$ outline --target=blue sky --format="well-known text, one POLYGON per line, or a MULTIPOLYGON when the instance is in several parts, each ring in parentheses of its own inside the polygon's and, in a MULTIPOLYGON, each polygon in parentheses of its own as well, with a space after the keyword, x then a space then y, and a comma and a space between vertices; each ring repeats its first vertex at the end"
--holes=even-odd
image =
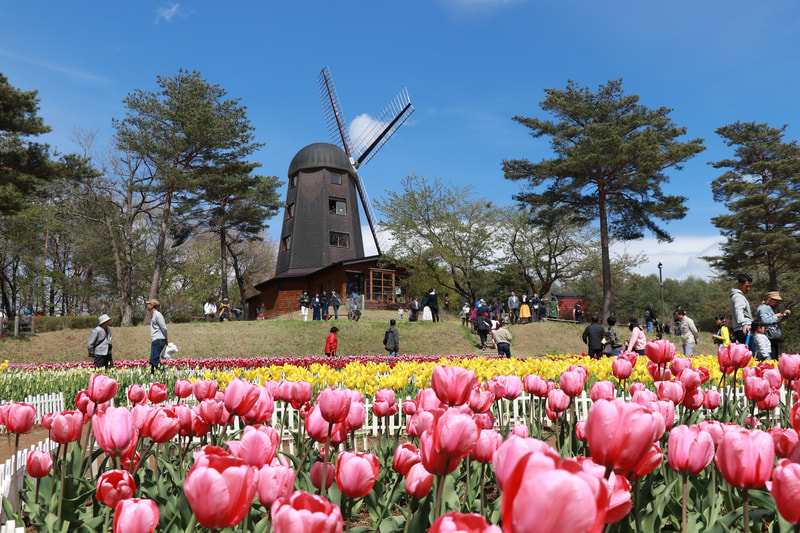
MULTIPOLYGON (((39 92, 42 118, 55 130, 44 139, 64 153, 77 150, 71 139, 75 129, 96 131, 99 145, 110 142, 112 118, 124 118, 123 98, 134 89, 157 90, 156 75, 173 76, 180 68, 195 69, 243 102, 263 148, 255 158, 263 164, 262 173, 284 178, 293 155, 308 143, 329 141, 322 114, 316 78, 322 67, 329 64, 347 121, 366 113, 373 116, 403 87, 407 87, 417 111, 374 159, 359 170, 370 196, 377 199, 411 172, 464 186, 504 207, 520 186, 503 178, 501 167, 503 158, 541 159, 550 156, 546 141, 531 139, 527 129, 510 120, 515 115, 547 117, 538 106, 546 88, 564 88, 569 79, 594 88, 610 79, 623 78, 625 92, 640 95, 643 105, 674 107, 673 121, 688 128, 687 138, 705 137, 708 149, 671 176, 665 192, 689 197, 687 218, 666 225, 676 242, 663 246, 650 239, 627 243, 629 253, 644 251, 650 260, 638 270, 657 274, 657 262, 664 263, 664 277, 708 276, 711 272, 696 256, 712 253, 721 237, 709 219, 725 209, 712 199, 709 184, 720 173, 706 163, 732 155, 713 130, 737 120, 789 124, 788 139, 797 138, 800 25, 800 3, 793 1, 677 1, 669 2, 561 0, 443 0, 396 2, 355 1, 239 2, 53 2, 0 0, 0 69, 14 86, 39 92)), ((277 241, 281 217, 274 218, 267 233, 277 241)), ((487 214, 487 225, 502 217, 502 208, 487 214)))

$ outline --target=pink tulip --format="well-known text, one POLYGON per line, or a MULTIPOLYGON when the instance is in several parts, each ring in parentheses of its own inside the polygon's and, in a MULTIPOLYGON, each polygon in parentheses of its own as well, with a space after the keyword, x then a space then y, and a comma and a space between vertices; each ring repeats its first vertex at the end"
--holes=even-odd
POLYGON ((684 388, 687 393, 698 389, 702 382, 702 378, 699 372, 691 368, 684 368, 679 374, 675 374, 678 381, 683 384, 684 388))
POLYGON ((741 428, 727 430, 716 452, 716 463, 723 477, 730 485, 741 488, 752 489, 763 487, 770 476, 772 470, 774 458, 774 447, 772 438, 768 433, 758 430, 748 430, 741 428))
POLYGON ((614 397, 615 393, 614 385, 609 381, 598 381, 593 384, 590 389, 590 397, 593 403, 601 399, 610 399, 614 397))
POLYGON ((747 377, 744 381, 745 395, 750 401, 757 402, 762 400, 766 397, 770 390, 769 384, 765 379, 758 377, 747 377))
POLYGON ((762 376, 769 384, 772 389, 778 389, 782 387, 783 383, 783 379, 781 374, 779 370, 775 368, 770 368, 763 371, 762 376))
POLYGON ((653 402, 658 401, 658 397, 655 393, 651 391, 646 389, 642 389, 632 393, 631 403, 637 403, 641 405, 648 406, 653 402))
POLYGON ((317 397, 316 406, 319 406, 320 413, 327 423, 340 423, 345 421, 350 408, 351 402, 348 392, 331 387, 321 391, 317 397))
POLYGON ((583 391, 584 377, 582 373, 577 371, 566 371, 561 373, 559 380, 559 388, 566 394, 571 397, 576 397, 583 391))
POLYGON ((417 410, 417 401, 408 399, 402 402, 402 409, 404 413, 408 416, 415 414, 417 410))
MULTIPOLYGON (((482 430, 474 447, 470 455, 471 459, 487 464, 491 463, 493 458, 494 454, 503 442, 503 438, 501 434, 493 430, 482 430)), ((527 438, 527 434, 526 436, 522 438, 527 438)))
POLYGON ((650 448, 639 463, 632 469, 633 473, 640 477, 642 477, 648 474, 663 463, 663 453, 659 442, 655 442, 650 448))
POLYGON ((230 414, 225 407, 224 403, 216 400, 217 399, 206 399, 201 401, 197 408, 197 414, 207 423, 211 425, 227 425, 230 418, 230 414))
POLYGON ((162 403, 168 399, 168 391, 166 385, 159 383, 153 383, 150 387, 148 391, 148 400, 153 404, 158 404, 162 403))
POLYGON ((492 407, 495 397, 494 393, 487 390, 473 389, 470 394, 469 407, 475 413, 487 413, 492 407))
MULTIPOLYGON (((359 401, 352 401, 344 425, 348 431, 353 431, 362 427, 366 421, 367 417, 367 411, 363 402, 359 401)), ((389 408, 387 415, 392 415, 396 413, 396 409, 393 413, 391 408, 389 408)), ((397 409, 397 404, 394 404, 394 408, 397 409)))
POLYGON ((109 455, 118 457, 138 441, 138 435, 134 425, 133 414, 125 407, 112 408, 102 414, 94 417, 92 421, 92 426, 98 446, 109 455))
POLYGON ((152 533, 156 529, 160 517, 157 504, 154 500, 146 499, 133 498, 129 499, 120 500, 115 509, 115 514, 113 524, 113 533, 152 533))
POLYGON ((234 378, 227 386, 224 392, 224 401, 226 409, 231 413, 237 416, 244 416, 250 411, 259 399, 259 388, 238 378, 234 378))
POLYGON ((687 391, 684 400, 684 405, 687 409, 694 410, 700 409, 704 405, 705 396, 704 391, 698 388, 690 391, 687 391))
POLYGON ((396 403, 394 390, 390 389, 381 389, 375 392, 373 404, 373 411, 375 415, 381 417, 393 415, 397 413, 400 407, 396 403))
POLYGON ((777 408, 780 403, 780 394, 779 389, 771 389, 763 400, 757 402, 756 405, 759 410, 765 411, 769 411, 777 408))
POLYGON ((209 529, 231 527, 241 522, 249 510, 255 495, 255 477, 254 470, 242 460, 232 457, 222 457, 213 455, 205 457, 205 465, 196 464, 191 468, 184 481, 184 491, 198 523, 209 529))
POLYGON ((733 369, 746 367, 749 363, 752 357, 752 354, 746 345, 737 343, 730 343, 728 347, 720 346, 718 349, 718 358, 721 369, 729 368, 733 369))
POLYGON ((793 428, 787 428, 774 427, 767 430, 773 440, 774 450, 776 456, 782 458, 790 458, 797 447, 798 441, 798 434, 793 428))
POLYGON ((144 402, 146 398, 146 394, 145 390, 142 386, 137 384, 134 384, 129 387, 127 394, 129 401, 134 405, 140 404, 144 402))
POLYGON ((324 463, 316 461, 310 470, 309 475, 312 484, 315 488, 320 489, 322 485, 323 475, 323 471, 325 474, 325 489, 328 489, 333 483, 335 476, 335 468, 334 464, 328 464, 326 469, 324 463))
POLYGON ((26 403, 19 402, 10 405, 6 411, 6 419, 5 423, 7 428, 10 433, 23 434, 31 431, 34 425, 35 421, 36 412, 34 407, 26 403))
POLYGON ((374 455, 367 453, 345 451, 338 455, 335 475, 338 491, 351 498, 361 498, 366 496, 372 489, 378 477, 380 465, 378 458, 374 455))
POLYGON ((88 393, 91 400, 97 404, 104 403, 110 401, 117 393, 119 385, 117 381, 103 374, 93 374, 90 378, 88 389, 88 393))
POLYGON ((478 425, 483 429, 493 429, 495 422, 495 418, 492 412, 491 411, 484 413, 477 413, 472 415, 478 425))
POLYGON ((396 448, 393 458, 392 467, 395 471, 405 476, 413 465, 419 463, 421 459, 419 450, 411 443, 404 443, 396 448))
POLYGON ((434 445, 437 452, 452 459, 460 459, 468 455, 474 447, 478 439, 481 429, 472 417, 451 408, 435 419, 433 430, 434 445))
POLYGON ((87 390, 82 390, 77 393, 75 400, 75 406, 82 414, 91 416, 94 412, 95 408, 95 403, 91 401, 87 390))
POLYGON ((648 373, 654 381, 670 381, 672 378, 672 374, 670 370, 667 366, 663 364, 659 364, 652 361, 648 361, 646 365, 646 369, 648 373))
POLYGON ((434 437, 429 432, 424 432, 420 437, 420 451, 421 463, 430 473, 438 475, 443 475, 451 473, 457 469, 460 463, 460 458, 453 459, 442 454, 436 449, 434 437))
POLYGON ((287 497, 276 500, 272 505, 271 512, 275 533, 343 533, 343 520, 340 509, 323 498, 303 491, 297 491, 287 497))
POLYGON ((632 372, 633 366, 629 360, 620 357, 616 357, 612 363, 612 372, 615 377, 619 380, 625 380, 629 378, 632 372))
POLYGON ((293 491, 295 480, 295 472, 290 467, 281 465, 264 465, 258 469, 256 491, 258 501, 266 507, 270 507, 277 499, 289 496, 293 491))
POLYGON ((675 347, 673 343, 665 339, 648 342, 645 346, 645 354, 651 362, 658 364, 670 363, 674 358, 675 354, 675 347))
POLYGON ((517 424, 512 428, 511 433, 512 434, 522 438, 529 438, 529 431, 528 427, 524 424, 517 424))
POLYGON ((642 391, 647 390, 647 388, 645 384, 641 382, 637 381, 631 383, 628 389, 629 392, 631 396, 633 396, 638 392, 642 391))
POLYGON ((536 461, 542 461, 546 468, 554 468, 561 462, 561 457, 543 441, 531 438, 524 439, 516 436, 511 436, 500 445, 493 455, 492 461, 498 486, 504 492, 506 483, 518 468, 523 459, 532 453, 537 456, 536 461))
POLYGON ((452 512, 443 515, 433 522, 430 529, 428 529, 428 533, 502 533, 502 531, 497 525, 490 525, 482 515, 475 513, 467 514, 456 512, 452 512))
POLYGON ((496 384, 495 390, 493 392, 496 399, 501 399, 514 400, 519 396, 523 388, 523 384, 519 377, 515 376, 502 375, 493 377, 492 379, 496 384))
POLYGON ((586 442, 585 429, 585 421, 579 421, 575 423, 575 435, 578 440, 582 442, 586 442))
POLYGON ((274 400, 268 388, 261 386, 263 387, 257 387, 258 393, 258 398, 253 406, 244 416, 248 423, 255 424, 264 424, 271 420, 274 410, 274 400))
POLYGON ((180 421, 171 407, 156 407, 151 410, 146 419, 141 429, 142 436, 147 437, 157 443, 164 443, 170 441, 177 435, 180 430, 180 421))
POLYGON ((778 361, 778 369, 783 379, 788 382, 800 379, 800 354, 783 354, 778 361))
POLYGON ((418 391, 416 398, 416 404, 417 410, 430 411, 440 408, 446 407, 446 405, 440 400, 435 391, 431 388, 426 388, 418 391))
POLYGON ((555 412, 560 413, 568 409, 572 399, 560 389, 553 389, 548 393, 547 400, 547 406, 555 412))
POLYGON ((673 375, 678 376, 683 370, 692 368, 692 360, 686 357, 675 357, 671 362, 669 366, 670 370, 673 375))
POLYGON ((658 397, 662 400, 670 400, 674 405, 678 405, 682 402, 685 395, 685 390, 683 384, 679 381, 662 381, 657 384, 658 397))
POLYGON ((407 418, 406 427, 408 434, 413 436, 420 437, 423 433, 433 431, 434 415, 432 411, 417 411, 415 414, 407 418))
POLYGON ((193 392, 193 387, 191 382, 187 379, 180 379, 176 381, 174 388, 174 392, 177 397, 183 399, 189 397, 193 392))
POLYGON ((477 387, 477 379, 473 371, 453 366, 446 366, 441 365, 434 367, 431 378, 431 386, 439 400, 443 403, 451 406, 460 405, 468 402, 472 389, 477 387))
POLYGON ((277 451, 279 442, 279 436, 276 430, 269 426, 263 426, 257 429, 252 426, 246 426, 239 441, 227 441, 228 447, 233 455, 243 460, 245 463, 258 469, 265 465, 270 464, 277 451))
POLYGON ((427 471, 421 463, 416 463, 411 466, 405 476, 405 480, 404 484, 406 492, 413 497, 421 499, 428 495, 432 486, 434 478, 433 474, 427 471))
POLYGON ((619 399, 601 400, 593 404, 588 413, 585 428, 585 433, 593 462, 622 470, 632 470, 645 456, 650 450, 652 444, 662 436, 665 430, 664 419, 659 415, 655 415, 648 409, 636 403, 629 403, 619 399))
POLYGON ((786 459, 781 459, 772 472, 772 481, 767 486, 777 505, 777 508, 781 516, 790 523, 796 524, 800 522, 800 506, 796 505, 800 497, 800 464, 794 463, 786 459))
POLYGON ((546 381, 541 376, 534 374, 524 376, 523 381, 525 391, 538 397, 545 397, 549 389, 546 381))
POLYGON ((704 391, 704 397, 703 406, 707 409, 714 409, 718 408, 721 402, 721 397, 718 391, 712 389, 708 389, 704 391))
POLYGON ((711 435, 696 426, 679 425, 671 430, 668 441, 668 460, 670 468, 677 472, 692 475, 696 475, 708 466, 714 458, 715 449, 711 435))
POLYGON ((39 450, 34 451, 29 453, 26 462, 26 467, 28 475, 34 478, 41 478, 50 474, 53 464, 53 459, 50 453, 39 450))
POLYGON ((660 414, 664 422, 665 430, 667 431, 671 429, 674 423, 675 417, 675 406, 671 400, 658 400, 650 403, 648 406, 652 412, 660 414))
POLYGON ((65 410, 54 414, 50 420, 50 437, 54 442, 65 443, 78 441, 81 437, 83 429, 83 416, 80 412, 72 410, 65 410))
POLYGON ((214 399, 218 389, 218 385, 216 381, 210 380, 199 380, 194 382, 192 387, 194 396, 198 402, 208 399, 214 399))
POLYGON ((113 509, 116 508, 118 501, 132 498, 136 491, 137 486, 131 474, 126 470, 109 470, 100 475, 97 482, 96 497, 99 502, 113 509))

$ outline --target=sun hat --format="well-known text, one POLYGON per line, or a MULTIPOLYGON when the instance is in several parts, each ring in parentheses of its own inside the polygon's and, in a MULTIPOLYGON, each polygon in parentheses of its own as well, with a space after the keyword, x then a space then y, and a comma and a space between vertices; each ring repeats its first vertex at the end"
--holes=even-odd
POLYGON ((98 317, 98 324, 101 325, 111 320, 111 317, 106 314, 102 314, 102 315, 98 317))
POLYGON ((767 293, 766 294, 765 296, 767 300, 771 298, 777 301, 782 301, 782 299, 778 291, 772 291, 767 293))
POLYGON ((150 299, 146 301, 146 303, 155 306, 153 307, 158 307, 159 305, 159 301, 156 299, 150 299))

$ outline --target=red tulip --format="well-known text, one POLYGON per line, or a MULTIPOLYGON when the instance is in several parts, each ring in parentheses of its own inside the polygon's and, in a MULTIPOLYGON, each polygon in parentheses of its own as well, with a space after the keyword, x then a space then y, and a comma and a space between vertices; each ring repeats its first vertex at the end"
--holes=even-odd
POLYGON ((83 416, 80 412, 72 410, 65 410, 58 413, 54 414, 50 420, 50 437, 54 442, 63 443, 78 441, 81 437, 83 429, 83 416))
POLYGON ((338 491, 351 498, 360 498, 366 496, 372 489, 378 477, 380 465, 378 458, 374 455, 367 453, 345 451, 338 455, 335 475, 338 491))
POLYGON ((482 430, 474 447, 470 454, 471 458, 479 462, 488 464, 492 462, 494 454, 503 442, 503 438, 501 434, 493 430, 482 430))
POLYGON ((411 443, 404 443, 396 448, 393 458, 392 467, 395 471, 405 476, 413 465, 419 463, 421 459, 419 450, 411 443))
POLYGON ((256 491, 257 497, 260 503, 266 507, 270 507, 277 499, 289 496, 293 491, 295 480, 295 472, 290 467, 282 465, 264 465, 258 470, 256 491))
POLYGON ((205 457, 205 465, 196 464, 191 468, 184 481, 184 491, 198 523, 209 529, 231 527, 241 522, 251 507, 256 488, 254 470, 242 460, 234 457, 223 457, 213 455, 205 457))
POLYGON ((257 429, 252 426, 246 426, 239 441, 227 441, 228 447, 233 455, 241 459, 247 464, 256 468, 261 468, 262 466, 270 464, 277 451, 279 442, 279 436, 275 429, 269 426, 263 426, 257 429))
POLYGON ((148 400, 153 404, 160 404, 168 399, 168 392, 167 388, 164 384, 160 383, 153 383, 150 387, 148 391, 148 400))
POLYGON ((633 470, 649 451, 653 443, 661 437, 665 430, 664 419, 659 415, 655 415, 648 409, 636 403, 629 403, 619 399, 601 400, 593 404, 589 410, 584 430, 593 462, 622 470, 633 470))
POLYGON ((75 406, 82 414, 91 416, 94 412, 95 408, 95 403, 91 401, 87 390, 80 390, 76 396, 75 401, 75 406))
POLYGON ((534 374, 524 376, 523 381, 525 391, 538 397, 545 397, 549 389, 547 382, 541 376, 534 374))
POLYGON ((134 498, 122 500, 116 505, 113 526, 114 533, 152 533, 156 529, 160 517, 157 505, 155 501, 148 499, 143 499, 134 498))
POLYGON ((576 397, 583 391, 584 377, 582 373, 577 371, 566 371, 561 373, 559 380, 559 387, 564 393, 571 397, 576 397))
POLYGON ((771 483, 767 482, 767 487, 775 500, 779 512, 784 519, 791 523, 796 524, 800 521, 800 506, 796 505, 800 497, 800 464, 794 463, 786 459, 781 459, 773 470, 771 483))
POLYGON ((430 529, 428 529, 428 533, 502 533, 502 531, 497 525, 490 525, 482 515, 475 513, 467 514, 456 512, 452 512, 443 515, 433 522, 430 529))
POLYGON ((351 400, 348 392, 340 389, 330 387, 321 391, 317 397, 316 403, 323 418, 329 423, 340 423, 345 421, 351 405, 351 400))
POLYGON ((620 357, 616 357, 612 363, 612 372, 615 377, 619 380, 625 380, 629 378, 632 372, 633 367, 632 363, 628 360, 620 357))
POLYGON ((735 428, 727 431, 721 441, 716 453, 716 463, 723 477, 730 485, 741 488, 751 489, 763 487, 770 476, 772 470, 774 458, 774 445, 771 437, 768 433, 758 430, 747 430, 743 428, 735 428))
POLYGON ((53 459, 50 453, 39 450, 35 450, 28 454, 26 462, 26 467, 28 475, 35 478, 41 478, 50 474, 53 464, 53 459))
POLYGON ((98 446, 109 455, 118 456, 135 444, 138 439, 138 435, 134 425, 133 415, 126 407, 112 408, 102 414, 94 417, 92 421, 92 426, 98 446))
POLYGON ((137 384, 134 384, 129 387, 127 394, 129 401, 134 405, 140 404, 144 402, 146 398, 146 394, 145 390, 142 386, 137 384))
POLYGON ((6 411, 6 419, 5 423, 7 428, 10 433, 21 434, 27 433, 34 427, 36 412, 34 407, 26 403, 19 402, 10 405, 6 411))
POLYGON ((272 504, 271 513, 275 533, 342 533, 343 527, 343 519, 339 507, 332 504, 324 498, 302 491, 297 491, 288 496, 277 500, 272 504))
POLYGON ((104 403, 110 401, 117 393, 119 385, 117 381, 103 374, 93 374, 90 379, 88 389, 88 393, 91 400, 97 404, 104 403))
POLYGON ((679 425, 671 430, 668 441, 668 458, 669 466, 676 472, 692 475, 697 474, 710 464, 714 457, 715 450, 711 435, 696 426, 679 425))
POLYGON ((325 488, 328 489, 333 483, 335 476, 335 468, 334 464, 328 464, 326 469, 323 462, 315 462, 310 470, 309 475, 312 484, 315 488, 320 489, 322 485, 323 475, 323 471, 325 474, 325 488))
POLYGON ((614 397, 615 393, 614 385, 609 381, 598 381, 593 384, 590 389, 590 398, 594 403, 600 399, 610 399, 614 397))
POLYGON ((187 379, 180 379, 176 381, 174 388, 174 392, 177 397, 183 399, 189 397, 193 392, 193 387, 191 382, 187 379))
POLYGON ((473 388, 477 387, 477 379, 473 371, 453 366, 446 366, 440 365, 433 368, 431 379, 431 387, 440 401, 445 404, 452 406, 468 403, 470 394, 473 388))
POLYGON ((684 406, 688 409, 692 410, 696 410, 702 407, 705 399, 705 395, 702 389, 697 388, 686 392, 684 399, 684 406))
POLYGON ((427 471, 421 463, 416 463, 411 466, 406 474, 404 483, 406 492, 413 497, 421 499, 428 495, 433 483, 434 475, 427 471))
POLYGON ((218 389, 218 385, 216 381, 210 380, 199 380, 194 382, 192 387, 193 393, 197 401, 200 402, 207 399, 214 399, 218 389))
POLYGON ((224 403, 227 410, 231 413, 238 416, 244 416, 250 411, 259 399, 259 388, 238 378, 234 378, 227 386, 224 392, 224 403))
POLYGON ((665 339, 647 342, 645 346, 645 354, 651 362, 658 364, 669 363, 674 359, 675 353, 675 347, 673 343, 665 339))
POLYGON ((460 459, 468 455, 474 447, 478 439, 481 429, 475 421, 472 416, 462 413, 452 408, 435 418, 433 430, 434 446, 437 452, 452 459, 460 459))
POLYGON ((136 484, 131 474, 126 470, 110 470, 100 475, 97 482, 96 497, 99 502, 111 508, 116 508, 118 502, 127 499, 132 498, 136 491, 136 484))

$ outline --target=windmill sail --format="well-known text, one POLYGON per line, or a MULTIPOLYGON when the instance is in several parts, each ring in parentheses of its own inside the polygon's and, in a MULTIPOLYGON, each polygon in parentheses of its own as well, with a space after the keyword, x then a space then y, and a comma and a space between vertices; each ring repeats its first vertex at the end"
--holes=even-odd
MULTIPOLYGON (((324 115, 330 137, 333 143, 341 147, 350 158, 356 171, 361 165, 370 161, 414 111, 409 95, 405 88, 380 111, 367 128, 360 132, 357 138, 351 143, 346 123, 329 69, 326 65, 321 71, 318 80, 324 115)), ((381 247, 374 224, 375 216, 363 183, 358 173, 356 179, 357 189, 379 254, 381 254, 381 247)))

